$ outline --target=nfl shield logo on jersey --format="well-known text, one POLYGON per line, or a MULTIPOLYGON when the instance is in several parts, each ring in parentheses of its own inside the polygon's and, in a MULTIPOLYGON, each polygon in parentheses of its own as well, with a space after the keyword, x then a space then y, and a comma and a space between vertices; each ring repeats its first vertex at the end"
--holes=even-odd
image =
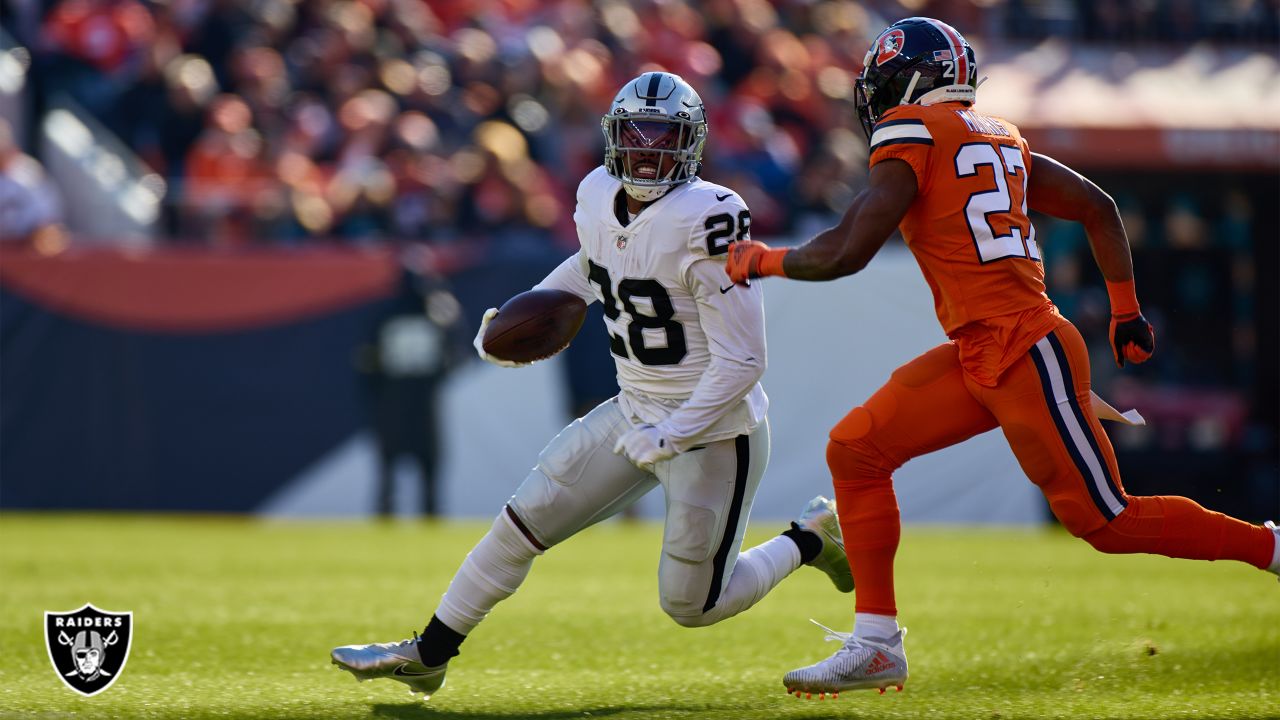
POLYGON ((629 238, 625 235, 620 234, 616 237, 615 242, 616 248, 620 251, 625 250, 629 240, 629 238))
POLYGON ((105 690, 113 684, 123 669, 131 647, 132 612, 112 612, 100 610, 88 603, 76 610, 67 612, 45 612, 45 634, 46 644, 53 667, 59 678, 71 689, 85 696, 92 696, 105 690))

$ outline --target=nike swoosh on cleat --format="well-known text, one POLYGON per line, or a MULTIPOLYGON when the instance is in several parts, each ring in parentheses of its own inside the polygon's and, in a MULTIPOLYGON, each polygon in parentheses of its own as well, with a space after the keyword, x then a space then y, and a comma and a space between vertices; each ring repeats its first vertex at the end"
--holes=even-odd
POLYGON ((408 665, 408 663, 402 663, 394 668, 392 674, 396 676, 409 677, 426 676, 432 674, 430 671, 426 672, 408 672, 404 670, 408 665))
POLYGON ((722 201, 731 196, 731 192, 726 194, 722 195, 717 194, 716 197, 717 201, 722 201))
POLYGON ((719 292, 722 294, 725 294, 734 288, 736 284, 731 284, 730 286, 726 287, 719 288, 719 292))

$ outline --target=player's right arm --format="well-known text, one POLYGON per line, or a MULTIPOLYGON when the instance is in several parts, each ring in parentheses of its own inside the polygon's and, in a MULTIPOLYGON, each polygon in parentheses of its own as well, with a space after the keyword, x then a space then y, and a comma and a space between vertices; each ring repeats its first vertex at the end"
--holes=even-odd
POLYGON ((573 217, 581 248, 579 251, 565 260, 536 285, 534 289, 554 289, 572 293, 590 304, 597 299, 593 288, 588 278, 588 258, 586 250, 589 233, 588 226, 592 221, 592 214, 599 211, 595 206, 599 204, 598 183, 592 181, 600 178, 600 170, 588 174, 581 182, 576 193, 576 203, 573 217))
POLYGON ((804 244, 794 248, 773 249, 757 241, 733 243, 726 271, 734 282, 743 283, 752 278, 774 275, 803 280, 826 281, 853 274, 863 269, 893 233, 916 198, 918 191, 916 171, 905 161, 890 157, 872 166, 867 187, 857 195, 837 225, 821 232, 804 244))
POLYGON ((1117 364, 1122 367, 1125 361, 1140 363, 1148 359, 1154 350, 1154 329, 1141 313, 1136 294, 1130 248, 1120 215, 1112 198, 1095 184, 1070 168, 1047 156, 1033 153, 1027 193, 1029 208, 1057 218, 1078 222, 1083 225, 1096 262, 1105 279, 1112 310, 1109 337, 1117 364))
POLYGON ((551 289, 563 291, 576 295, 589 305, 597 299, 593 288, 588 280, 586 256, 581 250, 567 258, 532 289, 551 289))

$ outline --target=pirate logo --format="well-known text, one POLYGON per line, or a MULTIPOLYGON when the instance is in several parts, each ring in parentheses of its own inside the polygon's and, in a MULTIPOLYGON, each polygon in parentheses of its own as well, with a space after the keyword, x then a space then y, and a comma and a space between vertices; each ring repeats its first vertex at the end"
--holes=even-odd
POLYGON ((105 690, 113 684, 123 669, 129 653, 132 627, 132 612, 115 613, 101 610, 87 604, 77 610, 68 612, 45 612, 45 639, 51 662, 60 679, 71 689, 86 696, 92 696, 105 690))

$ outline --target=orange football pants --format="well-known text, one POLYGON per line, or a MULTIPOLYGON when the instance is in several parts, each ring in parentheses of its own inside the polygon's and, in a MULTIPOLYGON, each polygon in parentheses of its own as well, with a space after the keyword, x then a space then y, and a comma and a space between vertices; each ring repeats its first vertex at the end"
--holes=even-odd
POLYGON ((897 615, 892 569, 900 534, 900 518, 891 475, 907 461, 1000 426, 1026 476, 1042 490, 1054 514, 1068 531, 1105 553, 1149 553, 1204 560, 1235 559, 1264 569, 1270 564, 1275 540, 1269 530, 1206 509, 1186 498, 1169 496, 1135 497, 1124 492, 1113 449, 1091 407, 1089 364, 1085 345, 1076 328, 1067 322, 1048 334, 1001 376, 996 387, 981 387, 962 371, 955 343, 942 344, 903 366, 865 404, 851 411, 831 432, 827 453, 848 557, 856 583, 856 612, 897 615))

